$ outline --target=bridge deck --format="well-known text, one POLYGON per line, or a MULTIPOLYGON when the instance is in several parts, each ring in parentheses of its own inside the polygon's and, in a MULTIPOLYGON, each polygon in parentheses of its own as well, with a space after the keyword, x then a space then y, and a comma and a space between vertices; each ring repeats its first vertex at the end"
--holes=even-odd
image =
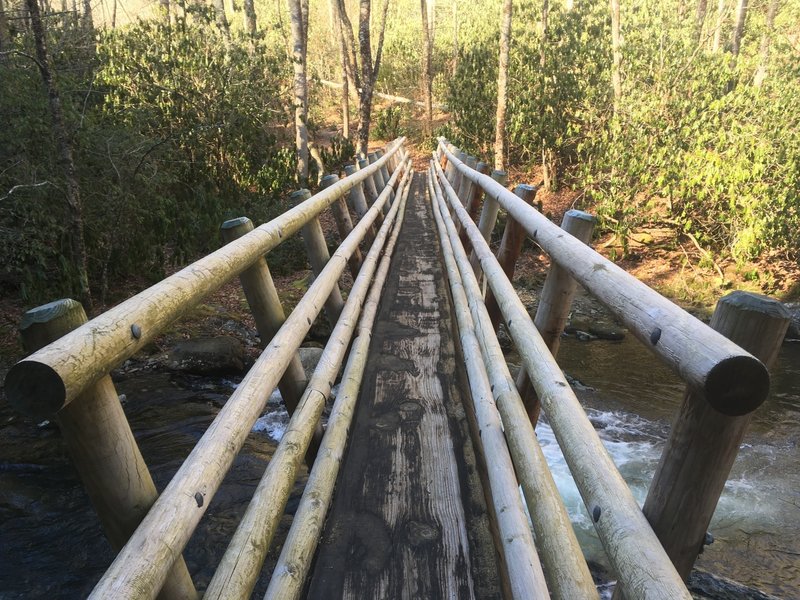
POLYGON ((405 221, 394 255, 371 345, 371 359, 367 365, 350 441, 310 583, 308 598, 499 598, 498 568, 484 497, 464 403, 470 400, 450 299, 423 175, 417 175, 409 198, 405 221))

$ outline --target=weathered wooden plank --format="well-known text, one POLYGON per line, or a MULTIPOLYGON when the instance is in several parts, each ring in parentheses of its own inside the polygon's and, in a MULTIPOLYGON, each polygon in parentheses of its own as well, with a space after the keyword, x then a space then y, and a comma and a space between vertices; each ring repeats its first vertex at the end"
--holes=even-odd
POLYGON ((309 598, 452 598, 499 597, 498 576, 482 491, 475 493, 479 483, 458 385, 462 361, 456 359, 452 330, 453 321, 430 210, 419 193, 409 198, 406 219, 393 262, 375 330, 350 443, 310 583, 309 598))

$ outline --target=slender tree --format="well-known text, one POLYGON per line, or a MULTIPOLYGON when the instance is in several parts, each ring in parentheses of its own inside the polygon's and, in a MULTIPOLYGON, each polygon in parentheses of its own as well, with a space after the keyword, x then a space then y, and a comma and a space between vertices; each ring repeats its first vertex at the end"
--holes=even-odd
POLYGON ((512 11, 513 11, 512 0, 504 0, 500 32, 498 82, 494 155, 495 161, 495 169, 504 170, 506 124, 507 89, 507 83, 508 67, 511 39, 512 11))
POLYGON ((726 0, 718 0, 717 14, 715 27, 712 47, 712 51, 716 52, 720 51, 721 47, 722 32, 725 20, 726 6, 726 0))
POLYGON ((58 153, 59 165, 63 172, 65 183, 65 193, 69 215, 71 258, 77 272, 79 298, 88 312, 92 311, 92 298, 88 280, 87 257, 84 234, 84 227, 81 195, 74 163, 72 143, 67 131, 59 93, 51 71, 45 33, 37 0, 26 0, 36 52, 36 62, 47 94, 53 134, 58 153))
POLYGON ((761 87, 767 75, 771 42, 771 38, 774 31, 774 23, 779 7, 779 0, 770 0, 766 17, 766 26, 762 37, 760 49, 760 60, 758 68, 754 78, 754 86, 761 87))
POLYGON ((620 30, 620 5, 619 0, 610 0, 612 47, 613 56, 612 71, 613 103, 614 116, 618 114, 622 95, 621 76, 621 66, 622 60, 620 30))
POLYGON ((331 0, 329 4, 331 21, 335 37, 339 47, 340 61, 342 82, 341 101, 343 138, 350 139, 350 121, 349 106, 350 80, 349 65, 347 47, 344 36, 343 24, 339 14, 338 0, 331 0))
POLYGON ((707 0, 698 0, 696 14, 696 18, 694 36, 696 44, 702 39, 703 30, 707 13, 707 0))
POLYGON ((243 0, 243 7, 245 30, 249 39, 251 52, 255 50, 255 42, 257 34, 257 21, 254 0, 243 0))
POLYGON ((422 69, 424 94, 425 116, 426 120, 425 127, 425 131, 426 135, 430 135, 432 130, 432 75, 431 50, 433 41, 430 26, 428 6, 426 0, 421 0, 422 34, 422 69))
POLYGON ((381 61, 385 29, 386 18, 388 10, 388 0, 384 0, 380 13, 378 42, 374 62, 372 58, 370 23, 371 4, 370 0, 360 0, 359 21, 359 49, 361 76, 359 98, 359 126, 357 146, 358 155, 366 155, 368 147, 371 118, 371 109, 375 83, 379 72, 381 61))
MULTIPOLYGON (((548 146, 545 140, 544 131, 544 103, 542 103, 542 110, 540 114, 541 131, 540 136, 542 140, 542 164, 543 184, 545 189, 550 190, 554 188, 556 184, 556 155, 553 149, 548 146)), ((543 0, 542 6, 541 31, 540 60, 540 72, 544 74, 547 58, 547 48, 549 28, 549 0, 543 0)), ((542 98, 547 92, 544 85, 545 82, 544 77, 540 77, 542 84, 542 98)))
POLYGON ((306 119, 307 109, 307 88, 306 65, 306 29, 304 21, 301 0, 288 0, 292 40, 292 60, 294 72, 293 86, 294 98, 295 131, 297 162, 297 175, 298 181, 303 187, 307 184, 309 172, 308 132, 306 119))
POLYGON ((5 51, 10 45, 10 31, 9 31, 5 5, 5 0, 0 0, 0 51, 5 51))
POLYGON ((734 57, 738 57, 740 50, 741 40, 743 36, 744 32, 748 6, 748 0, 739 0, 737 7, 735 24, 731 40, 731 52, 734 57))
POLYGON ((224 0, 213 0, 213 6, 216 19, 216 23, 224 38, 227 46, 229 47, 232 44, 229 24, 226 16, 225 9, 224 0))

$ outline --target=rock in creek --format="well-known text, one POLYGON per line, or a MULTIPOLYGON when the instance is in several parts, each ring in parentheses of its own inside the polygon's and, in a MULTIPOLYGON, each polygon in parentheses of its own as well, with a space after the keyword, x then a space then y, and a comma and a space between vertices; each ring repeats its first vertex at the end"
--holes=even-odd
POLYGON ((246 369, 246 361, 243 346, 238 339, 226 336, 219 337, 187 340, 178 343, 169 353, 167 360, 167 368, 178 371, 201 375, 236 375, 244 373, 246 369))
POLYGON ((792 340, 800 340, 800 302, 796 302, 794 303, 789 303, 785 304, 786 308, 791 312, 791 319, 785 338, 792 340))
POLYGON ((323 352, 323 348, 311 347, 300 347, 298 350, 299 356, 307 379, 310 379, 318 363, 323 352))
POLYGON ((577 319, 573 319, 565 328, 565 333, 576 336, 580 341, 589 341, 595 339, 599 339, 613 341, 619 341, 625 338, 625 333, 622 328, 609 324, 597 322, 591 322, 577 319))

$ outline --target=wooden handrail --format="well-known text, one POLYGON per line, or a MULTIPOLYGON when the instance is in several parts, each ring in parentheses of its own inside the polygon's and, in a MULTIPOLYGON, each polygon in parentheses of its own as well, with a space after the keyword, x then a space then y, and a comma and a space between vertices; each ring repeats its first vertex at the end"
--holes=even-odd
MULTIPOLYGON (((365 216, 342 243, 221 410, 93 591, 90 597, 96 599, 154 598, 163 583, 172 564, 182 551, 204 513, 259 415, 263 412, 270 394, 275 388, 281 375, 308 331, 333 287, 346 267, 350 256, 390 197, 390 190, 388 186, 381 193, 365 216)), ((323 191, 315 197, 337 188, 338 184, 323 191)), ((399 177, 401 169, 397 169, 392 177, 399 177)), ((340 194, 350 188, 342 186, 340 194)))
POLYGON ((571 237, 536 210, 492 179, 467 167, 447 146, 444 139, 439 139, 439 150, 456 170, 456 180, 465 176, 482 187, 487 196, 496 200, 554 260, 607 307, 644 344, 685 380, 689 386, 719 412, 732 416, 750 413, 765 400, 769 390, 769 376, 766 367, 756 358, 590 248, 571 237))
POLYGON ((662 600, 691 599, 689 593, 609 455, 510 282, 477 227, 470 218, 438 164, 434 161, 438 178, 450 206, 466 231, 497 300, 509 330, 531 379, 575 481, 612 565, 630 597, 662 600))
MULTIPOLYGON (((479 285, 464 248, 454 236, 455 228, 450 217, 438 218, 448 212, 436 175, 435 168, 432 164, 429 173, 429 190, 441 240, 449 235, 449 245, 459 270, 452 275, 463 284, 491 385, 491 392, 502 419, 505 435, 516 473, 523 490, 536 537, 536 541, 544 567, 544 572, 548 587, 554 598, 565 600, 596 598, 597 592, 569 517, 521 399, 515 387, 483 299, 479 285)), ((450 252, 443 250, 446 259, 450 252)))
POLYGON ((9 371, 5 379, 5 392, 8 399, 17 410, 38 418, 48 417, 69 403, 91 384, 98 380, 149 343, 170 324, 295 232, 356 185, 371 178, 401 147, 406 138, 398 138, 387 147, 386 154, 381 159, 318 193, 306 201, 113 308, 17 363, 9 371))

